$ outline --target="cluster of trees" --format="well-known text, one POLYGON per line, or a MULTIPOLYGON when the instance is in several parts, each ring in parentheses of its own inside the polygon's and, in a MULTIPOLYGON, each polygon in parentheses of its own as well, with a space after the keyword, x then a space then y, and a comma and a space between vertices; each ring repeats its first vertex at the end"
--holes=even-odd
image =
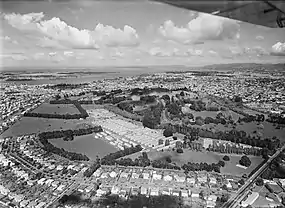
POLYGON ((206 171, 210 172, 213 171, 219 173, 220 173, 220 168, 224 166, 226 164, 222 161, 217 162, 219 163, 214 163, 210 164, 201 162, 202 163, 194 163, 188 162, 188 163, 183 165, 182 168, 183 170, 187 172, 192 171, 206 171))
POLYGON ((218 111, 221 109, 217 106, 210 105, 206 107, 206 110, 209 111, 218 111))
POLYGON ((120 150, 114 153, 111 153, 107 155, 101 159, 101 164, 104 165, 115 165, 117 159, 140 151, 143 149, 140 145, 136 145, 128 148, 123 149, 125 150, 120 150))
POLYGON ((119 107, 111 105, 105 105, 104 108, 110 111, 115 113, 116 114, 123 116, 123 117, 131 119, 137 121, 142 121, 143 119, 143 117, 139 115, 132 113, 129 112, 121 109, 119 107))
POLYGON ((285 152, 284 152, 279 155, 279 156, 275 158, 267 169, 262 173, 261 177, 264 179, 272 180, 274 178, 284 178, 285 172, 285 166, 282 162, 282 160, 285 160, 285 152))
POLYGON ((239 131, 235 129, 233 129, 230 131, 225 132, 221 131, 214 132, 204 129, 199 128, 199 129, 194 127, 182 125, 172 125, 174 132, 178 132, 184 134, 188 132, 192 132, 194 128, 195 129, 198 130, 198 135, 201 137, 230 141, 236 143, 240 143, 250 145, 254 147, 267 148, 270 150, 274 150, 280 146, 280 140, 275 138, 275 137, 271 139, 265 138, 267 139, 257 139, 254 137, 249 136, 251 135, 247 135, 245 131, 239 131))
POLYGON ((173 102, 167 105, 167 109, 169 113, 175 116, 179 116, 182 112, 181 111, 181 106, 180 106, 175 102, 173 102))
POLYGON ((62 90, 71 89, 75 89, 80 88, 84 86, 88 85, 88 83, 75 84, 65 83, 59 83, 61 84, 49 85, 48 85, 43 88, 50 89, 57 89, 62 90))
POLYGON ((248 167, 252 164, 251 163, 250 159, 246 156, 242 156, 240 160, 239 159, 239 164, 243 166, 248 167))
POLYGON ((113 104, 117 104, 121 102, 126 100, 126 97, 124 96, 115 96, 111 94, 106 94, 108 95, 103 96, 99 99, 94 101, 95 104, 101 104, 99 105, 105 104, 109 104, 109 103, 113 104))
POLYGON ((165 169, 169 169, 180 170, 181 168, 179 166, 169 163, 171 161, 167 161, 167 158, 166 160, 162 160, 158 159, 159 160, 155 160, 151 162, 152 167, 157 168, 165 169))
POLYGON ((65 130, 52 131, 48 132, 43 132, 38 135, 39 138, 42 139, 46 140, 50 139, 61 138, 72 138, 72 140, 74 136, 78 136, 91 134, 93 133, 102 132, 103 130, 101 126, 93 126, 95 127, 91 127, 83 129, 65 130))
POLYGON ((32 81, 35 79, 29 78, 10 78, 6 79, 6 81, 32 81))
POLYGON ((32 117, 47 118, 64 119, 78 119, 83 118, 81 114, 54 114, 38 113, 31 112, 27 112, 23 115, 26 117, 32 117))
POLYGON ((93 95, 99 96, 103 96, 107 94, 106 93, 105 91, 99 91, 101 90, 97 91, 91 91, 93 95))
POLYGON ((142 120, 143 126, 146 127, 153 129, 157 128, 160 124, 160 122, 161 114, 163 110, 163 105, 161 103, 157 103, 159 104, 150 107, 145 113, 142 120))
POLYGON ((126 111, 130 113, 133 113, 133 107, 131 103, 127 102, 121 102, 117 104, 117 107, 124 111, 126 111))
MULTIPOLYGON (((142 152, 142 155, 141 155, 133 161, 131 158, 126 158, 114 159, 120 156, 122 154, 120 150, 119 152, 120 152, 118 156, 106 156, 111 158, 103 158, 100 160, 97 159, 95 163, 88 168, 84 173, 84 176, 89 177, 99 168, 101 164, 104 165, 114 165, 129 166, 146 167, 151 165, 151 162, 146 152, 142 152)), ((138 147, 134 147, 136 148, 128 148, 132 151, 137 151, 141 148, 138 147)), ((127 152, 123 154, 129 154, 129 152, 127 152)))
POLYGON ((170 91, 166 88, 157 87, 155 88, 148 88, 144 87, 146 88, 135 88, 131 89, 131 95, 140 95, 149 94, 153 92, 166 92, 170 91))
POLYGON ((239 117, 238 121, 239 123, 242 122, 248 123, 256 121, 259 122, 263 122, 265 120, 265 116, 262 114, 260 114, 252 115, 247 114, 242 118, 239 117))
POLYGON ((276 114, 269 114, 268 118, 265 120, 272 123, 282 124, 285 124, 285 116, 276 114))
POLYGON ((133 166, 142 167, 146 167, 151 165, 151 162, 149 158, 148 157, 146 152, 143 152, 142 155, 137 158, 133 160, 129 158, 120 158, 120 159, 116 161, 116 164, 124 166, 133 166))
POLYGON ((153 103, 156 101, 156 96, 154 95, 145 95, 147 96, 142 96, 140 97, 140 101, 142 101, 146 103, 146 104, 153 103))
MULTIPOLYGON (((162 195, 156 196, 150 196, 150 197, 143 195, 140 194, 135 196, 131 196, 126 200, 122 198, 121 199, 118 195, 114 195, 110 194, 99 200, 93 203, 95 205, 92 207, 100 207, 125 208, 147 208, 145 207, 152 208, 189 208, 193 207, 188 204, 184 203, 182 198, 177 196, 162 195)), ((91 207, 90 205, 87 207, 91 207)))
POLYGON ((258 156, 263 155, 263 153, 264 149, 261 149, 253 147, 247 148, 249 147, 241 147, 236 145, 232 146, 225 146, 221 144, 219 145, 211 145, 207 150, 216 152, 225 153, 230 153, 240 154, 253 155, 258 156))
POLYGON ((78 102, 83 105, 88 105, 93 104, 93 101, 91 100, 79 100, 78 102))
MULTIPOLYGON (((207 124, 213 123, 216 124, 218 124, 220 123, 224 125, 228 122, 223 118, 217 118, 207 117, 204 119, 204 123, 207 124)), ((196 119, 197 121, 197 118, 196 119)))
POLYGON ((86 170, 85 171, 83 174, 85 177, 91 177, 95 171, 101 167, 100 160, 98 157, 97 158, 93 164, 86 170))

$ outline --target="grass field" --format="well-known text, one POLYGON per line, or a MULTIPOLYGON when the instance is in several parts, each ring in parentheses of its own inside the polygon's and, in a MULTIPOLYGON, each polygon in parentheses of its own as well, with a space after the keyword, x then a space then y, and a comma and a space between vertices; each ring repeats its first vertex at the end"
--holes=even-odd
POLYGON ((115 147, 108 143, 108 142, 101 139, 95 139, 94 134, 90 134, 90 135, 79 136, 75 137, 73 141, 65 141, 62 139, 50 139, 49 142, 56 146, 56 147, 65 149, 65 150, 73 152, 80 153, 87 155, 90 159, 95 160, 96 156, 103 157, 112 152, 115 152, 119 150, 115 148, 115 147))
MULTIPOLYGON (((203 162, 210 163, 216 163, 222 159, 224 155, 223 154, 219 154, 212 152, 200 152, 188 150, 184 150, 184 153, 180 154, 176 152, 171 150, 172 151, 156 152, 158 151, 150 152, 149 151, 148 155, 151 160, 163 160, 168 156, 171 158, 172 162, 180 166, 186 163, 191 162, 199 163, 203 162)), ((235 166, 239 163, 239 161, 242 155, 229 155, 230 159, 230 161, 226 162, 226 166, 222 168, 221 169, 221 173, 229 174, 237 176, 241 176, 244 174, 249 174, 254 168, 260 164, 263 160, 261 157, 249 156, 247 156, 251 159, 252 164, 249 168, 245 169, 235 166)), ((140 156, 138 155, 134 155, 131 157, 140 156)))
MULTIPOLYGON (((239 164, 239 161, 242 155, 233 155, 231 156, 230 157, 230 161, 226 162, 226 166, 222 168, 221 169, 221 173, 229 174, 237 176, 242 176, 243 174, 247 174, 247 175, 257 167, 263 160, 261 157, 251 156, 247 156, 250 158, 251 162, 251 166, 246 169, 244 169, 235 165, 239 164)), ((221 155, 221 159, 222 157, 224 155, 221 155)))
POLYGON ((77 108, 72 104, 54 104, 44 103, 37 108, 32 111, 34 113, 38 113, 55 114, 60 114, 58 115, 67 114, 79 114, 79 112, 77 108))
POLYGON ((258 128, 258 123, 256 122, 250 122, 252 123, 247 123, 241 124, 237 126, 237 130, 242 130, 249 134, 255 135, 253 133, 254 131, 259 132, 262 136, 264 138, 272 138, 274 135, 282 141, 285 141, 285 128, 277 129, 274 127, 272 123, 266 122, 262 122, 262 126, 263 124, 264 128, 258 128))
POLYGON ((4 137, 13 136, 28 134, 37 133, 48 131, 70 129, 76 128, 77 125, 81 123, 86 123, 86 121, 82 121, 70 119, 71 120, 54 119, 38 118, 28 117, 24 117, 19 121, 18 121, 1 135, 4 137))

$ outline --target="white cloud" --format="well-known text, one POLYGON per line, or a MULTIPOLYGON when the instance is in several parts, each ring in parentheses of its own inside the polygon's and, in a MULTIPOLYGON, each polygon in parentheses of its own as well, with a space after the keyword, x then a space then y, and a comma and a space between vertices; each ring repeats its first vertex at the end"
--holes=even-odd
POLYGON ((202 56, 203 55, 203 51, 198 49, 188 49, 186 53, 191 56, 202 56))
POLYGON ((264 37, 260 35, 258 35, 257 37, 256 35, 256 40, 261 40, 259 41, 264 40, 264 37))
POLYGON ((124 55, 124 53, 118 50, 115 50, 115 51, 111 53, 111 57, 114 58, 122 58, 124 55))
POLYGON ((213 50, 209 50, 208 53, 215 56, 219 54, 217 52, 213 50))
POLYGON ((163 50, 159 47, 153 47, 155 48, 151 48, 149 51, 149 54, 152 56, 164 57, 168 57, 172 55, 171 53, 163 50))
POLYGON ((269 54, 265 49, 259 46, 256 46, 251 48, 247 47, 244 47, 243 50, 245 54, 260 56, 267 55, 269 54))
POLYGON ((62 45, 57 41, 53 39, 46 37, 41 38, 39 39, 39 43, 37 45, 41 47, 48 48, 55 48, 59 49, 59 48, 63 49, 66 48, 66 47, 62 45))
POLYGON ((284 43, 280 42, 278 42, 272 46, 271 51, 272 49, 271 53, 272 55, 281 56, 285 56, 285 41, 284 43))
POLYGON ((8 36, 5 36, 4 39, 6 41, 10 41, 12 39, 8 36))
POLYGON ((13 43, 13 44, 17 44, 19 43, 15 40, 12 40, 11 37, 7 36, 3 36, 5 37, 0 37, 0 40, 2 40, 13 43))
POLYGON ((149 54, 153 56, 164 57, 181 57, 198 56, 202 56, 203 52, 202 50, 196 49, 189 49, 186 51, 179 50, 178 48, 173 48, 173 50, 163 50, 162 48, 158 47, 154 47, 149 50, 149 54))
POLYGON ((40 53, 35 53, 33 56, 34 59, 37 60, 43 59, 45 54, 42 52, 38 52, 40 53))
POLYGON ((189 22, 186 27, 179 27, 174 24, 171 20, 165 21, 163 25, 159 27, 159 32, 164 38, 168 39, 184 44, 198 43, 204 40, 214 40, 235 39, 239 39, 239 33, 240 27, 237 21, 221 17, 203 13, 199 13, 197 17, 189 22))
POLYGON ((64 51, 63 53, 65 56, 72 57, 74 55, 73 51, 64 51))
POLYGON ((104 46, 113 47, 133 47, 139 45, 139 37, 135 29, 127 25, 125 25, 123 29, 118 29, 111 26, 100 24, 97 25, 94 30, 80 29, 69 25, 65 22, 60 19, 61 18, 54 17, 48 20, 43 20, 44 14, 42 13, 34 13, 24 14, 24 15, 12 13, 13 14, 5 14, 3 19, 7 20, 10 25, 20 30, 37 32, 43 36, 43 40, 48 43, 41 44, 44 46, 53 46, 57 45, 62 47, 63 46, 70 48, 93 49, 97 49, 104 46), (51 41, 54 44, 50 44, 51 41))
POLYGON ((12 60, 19 61, 28 60, 28 57, 22 54, 1 54, 1 56, 0 54, 1 58, 12 59, 12 60))
POLYGON ((235 46, 233 47, 229 47, 229 51, 230 51, 232 55, 239 56, 243 56, 247 55, 248 56, 258 56, 269 55, 268 51, 265 51, 267 50, 259 46, 249 47, 241 47, 235 46))
POLYGON ((57 54, 57 52, 49 52, 48 55, 52 57, 52 56, 56 56, 57 54))

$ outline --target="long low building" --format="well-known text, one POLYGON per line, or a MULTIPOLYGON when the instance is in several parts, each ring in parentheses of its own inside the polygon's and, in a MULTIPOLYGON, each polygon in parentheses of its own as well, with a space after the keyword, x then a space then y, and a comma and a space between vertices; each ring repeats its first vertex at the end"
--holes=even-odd
POLYGON ((242 201, 242 207, 246 207, 253 204, 259 196, 259 193, 257 192, 252 192, 252 193, 248 195, 246 200, 244 201, 242 201))

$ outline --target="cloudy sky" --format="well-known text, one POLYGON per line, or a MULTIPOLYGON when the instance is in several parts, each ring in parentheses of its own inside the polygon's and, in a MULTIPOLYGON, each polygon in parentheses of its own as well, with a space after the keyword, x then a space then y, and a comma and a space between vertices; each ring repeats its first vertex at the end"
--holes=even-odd
POLYGON ((250 62, 285 62, 285 29, 276 28, 272 29, 240 22, 228 19, 173 7, 169 5, 144 1, 87 1, 83 0, 59 1, 49 1, 40 1, 2 2, 1 13, 0 44, 1 66, 48 66, 63 67, 117 65, 178 65, 201 65, 217 63, 250 62))

